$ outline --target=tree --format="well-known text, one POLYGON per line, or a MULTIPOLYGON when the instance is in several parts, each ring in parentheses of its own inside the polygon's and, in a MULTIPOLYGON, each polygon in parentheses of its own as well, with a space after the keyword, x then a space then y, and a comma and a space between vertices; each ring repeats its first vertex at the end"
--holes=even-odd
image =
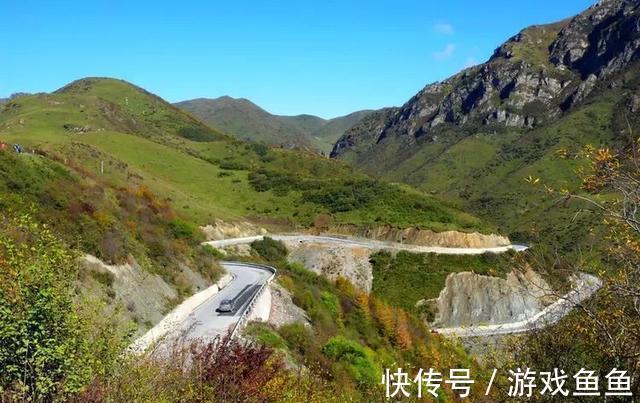
MULTIPOLYGON (((28 215, 15 216, 8 212, 0 222, 0 394, 4 400, 55 400, 79 391, 91 378, 103 363, 101 354, 93 354, 90 350, 94 347, 86 332, 88 328, 74 308, 73 295, 73 284, 76 274, 76 256, 44 226, 36 222, 28 215)), ((100 347, 106 344, 97 342, 100 347)))
POLYGON ((396 312, 395 335, 394 336, 395 341, 399 347, 405 350, 410 349, 412 345, 412 340, 407 320, 407 316, 405 312, 401 309, 397 309, 396 312))
POLYGON ((607 235, 606 268, 598 273, 604 285, 594 298, 578 306, 578 311, 553 327, 535 332, 521 344, 516 347, 516 361, 529 363, 532 367, 561 368, 568 370, 577 370, 580 365, 607 374, 613 367, 626 370, 633 381, 632 390, 634 395, 640 394, 640 174, 640 159, 638 153, 639 140, 634 139, 630 146, 617 153, 607 149, 586 148, 583 152, 591 161, 587 170, 582 172, 583 180, 582 190, 587 193, 562 192, 559 202, 579 201, 594 206, 601 212, 607 235))

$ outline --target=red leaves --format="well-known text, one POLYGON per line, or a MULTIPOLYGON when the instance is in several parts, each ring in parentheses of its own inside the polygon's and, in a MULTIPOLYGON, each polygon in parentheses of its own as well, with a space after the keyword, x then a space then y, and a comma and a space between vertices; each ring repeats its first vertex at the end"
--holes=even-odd
POLYGON ((267 384, 279 375, 284 369, 282 361, 273 355, 273 349, 246 341, 231 339, 228 335, 209 344, 192 346, 191 351, 193 362, 192 367, 197 381, 211 388, 213 392, 220 401, 265 401, 269 399, 267 384))

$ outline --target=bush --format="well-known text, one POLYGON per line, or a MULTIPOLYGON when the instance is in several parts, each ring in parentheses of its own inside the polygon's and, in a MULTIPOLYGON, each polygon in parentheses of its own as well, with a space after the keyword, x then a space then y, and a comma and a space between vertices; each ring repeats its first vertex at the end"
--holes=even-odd
POLYGON ((345 365, 347 369, 350 373, 359 383, 372 384, 376 382, 378 377, 378 371, 373 361, 373 352, 366 350, 363 346, 356 342, 345 338, 340 335, 329 340, 324 346, 322 350, 325 355, 345 365))
POLYGON ((200 246, 200 249, 203 253, 212 257, 216 259, 222 259, 226 256, 225 253, 214 247, 208 244, 207 244, 200 246))
POLYGON ((298 352, 303 355, 307 352, 312 351, 314 347, 312 333, 303 323, 293 323, 291 324, 284 325, 279 328, 279 333, 291 349, 298 352))
POLYGON ((112 335, 101 334, 92 340, 90 334, 93 330, 77 313, 73 300, 73 284, 76 274, 75 255, 48 230, 27 215, 16 217, 0 220, 0 389, 8 400, 41 401, 64 400, 65 396, 79 391, 96 372, 102 372, 108 363, 106 356, 114 356, 106 347, 111 344, 104 340, 112 335))
POLYGON ((255 241, 251 243, 251 248, 260 256, 269 262, 275 263, 283 261, 286 257, 288 253, 287 249, 283 242, 275 240, 269 237, 264 237, 264 239, 255 241))
POLYGON ((197 230, 194 225, 181 220, 176 219, 169 223, 169 228, 173 236, 178 239, 191 240, 195 240, 197 236, 197 230))
POLYGON ((211 130, 204 127, 183 127, 178 130, 178 135, 187 139, 198 142, 202 142, 215 141, 217 138, 216 134, 211 130))

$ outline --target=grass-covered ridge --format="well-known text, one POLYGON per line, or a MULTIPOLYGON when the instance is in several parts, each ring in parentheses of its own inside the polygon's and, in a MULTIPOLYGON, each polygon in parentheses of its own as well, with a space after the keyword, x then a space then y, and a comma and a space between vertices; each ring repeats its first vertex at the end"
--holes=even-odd
POLYGON ((152 192, 161 196, 181 214, 199 225, 210 223, 215 218, 233 219, 248 218, 264 219, 290 227, 309 226, 319 214, 333 214, 337 223, 369 224, 373 223, 388 224, 399 227, 416 226, 437 229, 484 230, 484 225, 479 220, 418 191, 372 180, 345 165, 315 155, 238 142, 219 133, 146 91, 122 81, 109 79, 85 79, 74 82, 54 93, 19 97, 0 107, 0 140, 22 144, 28 149, 36 149, 70 168, 97 175, 112 187, 145 186, 152 192), (266 176, 268 182, 277 181, 277 185, 261 183, 266 176))
POLYGON ((222 273, 214 258, 199 245, 205 239, 198 228, 186 218, 175 212, 167 201, 159 198, 146 187, 113 188, 96 177, 68 170, 63 165, 39 155, 15 155, 0 151, 0 212, 7 216, 29 212, 37 222, 46 225, 71 248, 79 253, 91 254, 110 264, 122 264, 133 258, 146 270, 158 274, 170 284, 176 287, 181 296, 189 296, 193 291, 188 280, 181 275, 180 264, 186 264, 212 283, 222 273))

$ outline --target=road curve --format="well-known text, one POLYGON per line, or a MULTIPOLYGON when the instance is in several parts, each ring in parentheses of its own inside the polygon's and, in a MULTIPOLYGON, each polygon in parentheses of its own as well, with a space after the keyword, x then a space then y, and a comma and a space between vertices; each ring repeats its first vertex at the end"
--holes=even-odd
MULTIPOLYGON (((213 338, 217 335, 225 333, 232 325, 236 323, 244 312, 245 306, 248 300, 231 315, 217 312, 216 310, 219 306, 221 301, 225 299, 234 299, 246 286, 253 285, 262 285, 271 277, 272 273, 263 269, 250 265, 239 263, 223 262, 223 266, 234 278, 228 285, 196 308, 180 325, 175 331, 179 334, 184 334, 187 339, 213 338)), ((252 294, 249 298, 253 298, 252 294)))
MULTIPOLYGON (((273 276, 272 272, 254 265, 232 262, 223 262, 223 266, 233 277, 226 287, 193 308, 187 316, 172 324, 169 330, 158 331, 158 325, 148 332, 154 335, 153 342, 158 342, 157 334, 161 333, 163 342, 174 340, 179 337, 183 340, 210 339, 226 332, 243 317, 247 307, 246 303, 232 315, 221 314, 216 311, 223 299, 233 299, 247 286, 264 284, 273 276)), ((579 303, 593 295, 601 286, 601 281, 593 276, 581 274, 577 280, 575 289, 531 318, 523 321, 504 324, 434 329, 434 331, 443 335, 461 337, 488 336, 524 332, 557 322, 579 303)), ((523 251, 528 247, 521 245, 510 245, 486 248, 463 248, 435 247, 379 241, 375 240, 306 235, 275 235, 267 235, 275 240, 304 243, 308 242, 334 244, 375 249, 386 249, 405 250, 421 253, 451 254, 455 255, 491 253, 503 253, 510 250, 523 251)), ((263 235, 205 242, 213 247, 222 248, 235 245, 249 244, 257 240, 263 240, 263 235)), ((140 351, 149 346, 150 342, 140 343, 144 336, 134 343, 136 351, 140 351)), ((182 303, 188 305, 191 298, 182 303)))
POLYGON ((197 296, 192 296, 183 302, 180 307, 186 306, 189 313, 183 317, 178 318, 168 325, 161 322, 132 344, 130 350, 137 352, 142 352, 155 343, 157 349, 163 345, 168 346, 178 339, 185 342, 197 340, 212 339, 228 331, 239 321, 258 289, 252 290, 251 295, 247 295, 243 302, 233 314, 220 313, 216 311, 223 299, 235 299, 247 286, 264 284, 273 276, 273 272, 260 267, 259 265, 245 264, 237 262, 220 262, 233 278, 226 286, 196 306, 190 307, 192 301, 197 300, 197 296))
MULTIPOLYGON (((558 321, 567 314, 578 304, 590 297, 601 288, 602 283, 597 277, 582 273, 577 278, 574 289, 535 315, 523 321, 514 322, 496 325, 485 325, 445 328, 435 328, 434 331, 445 336, 464 337, 478 337, 520 333, 547 326, 558 321)), ((406 250, 421 253, 451 254, 455 255, 491 253, 503 253, 510 250, 520 252, 529 248, 524 245, 510 245, 498 247, 482 248, 467 248, 433 247, 379 241, 375 240, 306 235, 275 235, 267 235, 275 240, 304 243, 308 242, 334 244, 346 246, 364 247, 374 249, 385 249, 406 250)), ((222 248, 234 245, 248 244, 257 240, 262 240, 265 236, 253 236, 206 242, 212 246, 222 248)))
MULTIPOLYGON (((275 235, 266 235, 274 240, 303 243, 308 242, 334 244, 345 246, 363 247, 373 249, 388 249, 405 250, 420 253, 430 253, 460 255, 469 254, 481 254, 489 252, 498 253, 503 253, 510 250, 521 251, 526 250, 528 246, 520 245, 509 245, 497 247, 479 248, 463 248, 431 246, 425 246, 373 240, 358 238, 346 238, 326 236, 302 235, 275 235)), ((222 248, 235 245, 248 244, 257 240, 262 240, 265 236, 253 236, 247 237, 210 241, 205 243, 217 248, 222 248)))
POLYGON ((557 322, 570 312, 576 306, 590 297, 602 287, 602 281, 596 277, 585 273, 580 273, 572 290, 554 302, 532 317, 522 321, 508 323, 504 324, 441 328, 432 329, 437 333, 447 336, 458 337, 483 337, 499 335, 522 333, 528 331, 545 327, 557 322))

